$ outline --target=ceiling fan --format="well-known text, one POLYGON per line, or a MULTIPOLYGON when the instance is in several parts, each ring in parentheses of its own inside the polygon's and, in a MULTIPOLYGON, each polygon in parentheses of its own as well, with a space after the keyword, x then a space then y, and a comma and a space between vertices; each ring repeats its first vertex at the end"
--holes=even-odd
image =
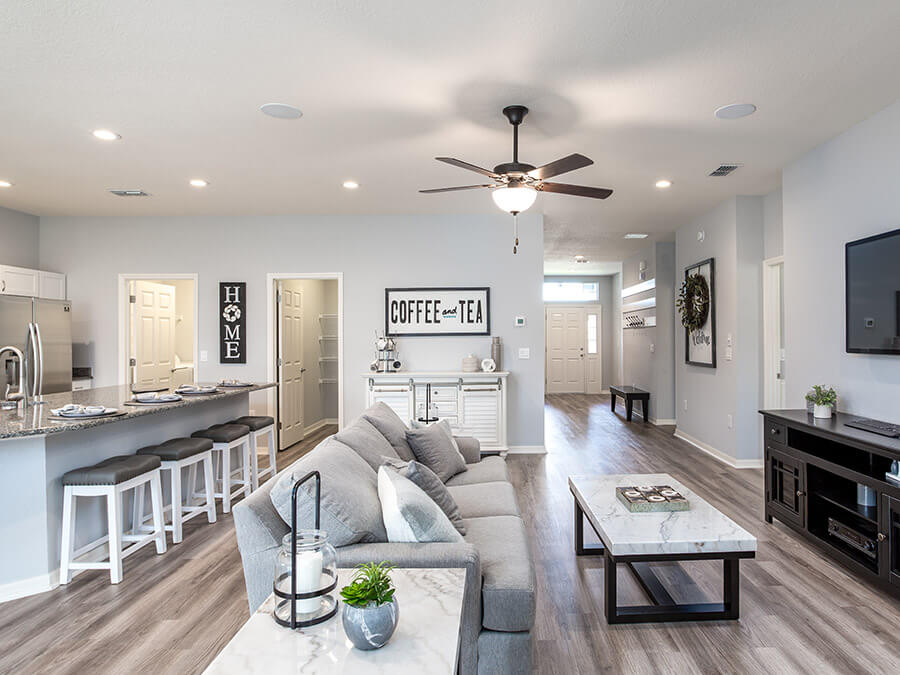
MULTIPOLYGON (((601 199, 609 197, 614 192, 610 189, 549 182, 546 179, 592 165, 593 161, 586 156, 575 153, 539 167, 518 160, 518 128, 528 112, 528 108, 521 105, 512 105, 504 108, 502 112, 513 127, 513 162, 501 163, 490 170, 450 157, 435 157, 440 161, 492 178, 493 183, 420 190, 420 192, 429 194, 481 188, 491 189, 493 199, 499 208, 515 216, 529 208, 534 203, 538 191, 601 199)), ((517 253, 518 239, 517 234, 513 251, 517 253)))

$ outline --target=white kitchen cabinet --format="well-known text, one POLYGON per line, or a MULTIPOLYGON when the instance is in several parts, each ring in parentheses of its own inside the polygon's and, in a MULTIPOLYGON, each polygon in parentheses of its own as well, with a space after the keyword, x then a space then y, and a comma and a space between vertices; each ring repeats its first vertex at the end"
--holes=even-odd
POLYGON ((92 378, 79 378, 77 379, 73 379, 72 387, 72 391, 80 391, 87 390, 92 388, 92 378))
POLYGON ((412 418, 421 424, 426 420, 446 420, 457 435, 476 437, 485 451, 504 451, 508 449, 507 441, 506 372, 484 373, 455 372, 420 372, 374 373, 367 374, 367 406, 382 401, 395 410, 404 422, 411 424, 412 418), (430 408, 428 395, 430 384, 430 408))
POLYGON ((4 265, 0 267, 0 293, 10 295, 35 296, 39 296, 39 271, 25 268, 4 265))
POLYGON ((38 296, 47 299, 66 300, 66 275, 52 272, 40 271, 38 273, 39 285, 38 296))

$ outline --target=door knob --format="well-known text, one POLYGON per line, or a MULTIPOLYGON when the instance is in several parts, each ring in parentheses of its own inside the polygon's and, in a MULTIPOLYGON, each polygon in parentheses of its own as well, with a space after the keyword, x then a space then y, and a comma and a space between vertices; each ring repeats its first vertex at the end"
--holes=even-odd
POLYGON ((878 533, 877 538, 878 542, 883 542, 885 541, 887 537, 886 536, 884 533, 878 533))
POLYGON ((796 492, 796 496, 798 497, 802 497, 805 496, 806 493, 805 492, 801 490, 797 490, 796 492))
POLYGON ((305 372, 306 372, 307 369, 302 367, 301 366, 300 372, 301 374, 305 372))

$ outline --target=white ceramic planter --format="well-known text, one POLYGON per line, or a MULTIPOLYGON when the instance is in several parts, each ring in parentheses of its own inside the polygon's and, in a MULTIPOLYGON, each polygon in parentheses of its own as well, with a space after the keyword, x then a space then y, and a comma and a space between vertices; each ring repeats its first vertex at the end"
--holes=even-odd
POLYGON ((820 405, 816 404, 814 407, 814 417, 820 419, 830 419, 832 416, 832 406, 828 405, 820 405))

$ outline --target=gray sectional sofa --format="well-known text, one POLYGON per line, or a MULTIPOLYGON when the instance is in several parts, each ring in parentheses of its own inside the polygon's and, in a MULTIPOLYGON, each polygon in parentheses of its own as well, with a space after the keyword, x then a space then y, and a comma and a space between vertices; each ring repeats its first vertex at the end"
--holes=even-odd
MULTIPOLYGON (((337 548, 339 566, 348 568, 362 562, 386 560, 399 567, 458 567, 466 569, 466 587, 460 640, 459 673, 526 673, 531 671, 532 630, 535 612, 535 576, 527 536, 504 460, 498 456, 481 457, 478 441, 470 438, 456 438, 468 468, 445 483, 459 507, 467 531, 463 543, 388 543, 372 531, 359 542, 337 548)), ((278 478, 273 478, 233 508, 233 512, 251 613, 271 594, 275 557, 283 537, 290 530, 271 503, 270 493, 278 478)), ((372 429, 362 417, 337 435, 330 437, 284 471, 300 475, 310 470, 323 468, 323 494, 328 491, 328 482, 347 481, 341 488, 354 487, 352 508, 381 512, 376 490, 373 502, 371 486, 378 485, 371 447, 364 439, 372 429), (348 446, 367 462, 363 463, 345 454, 348 446)))

